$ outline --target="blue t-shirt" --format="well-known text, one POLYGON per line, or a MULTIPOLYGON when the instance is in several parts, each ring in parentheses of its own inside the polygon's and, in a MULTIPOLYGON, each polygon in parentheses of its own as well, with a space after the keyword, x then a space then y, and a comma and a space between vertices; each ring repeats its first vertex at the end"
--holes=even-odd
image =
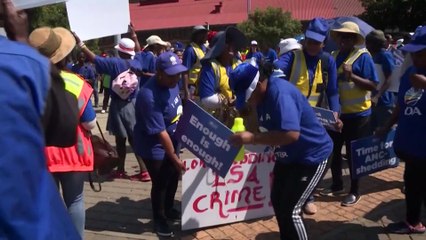
POLYGON ((177 154, 179 153, 178 142, 173 136, 176 129, 177 123, 182 112, 182 103, 179 94, 179 87, 169 88, 158 85, 155 75, 141 88, 137 96, 135 108, 136 114, 136 124, 134 128, 134 141, 136 153, 144 159, 149 160, 163 160, 165 157, 165 151, 159 140, 158 134, 163 131, 166 130, 173 142, 177 154))
POLYGON ((93 121, 96 117, 96 113, 93 107, 91 100, 89 100, 83 112, 83 113, 80 118, 80 122, 88 122, 93 121))
POLYGON ((403 153, 406 155, 426 160, 426 94, 424 89, 414 89, 411 84, 410 79, 410 75, 414 73, 421 74, 426 76, 426 69, 421 70, 414 67, 410 67, 401 78, 398 95, 398 103, 400 110, 398 121, 398 125, 395 136, 394 145, 395 152, 403 153))
POLYGON ((266 62, 272 63, 276 60, 277 60, 278 57, 277 56, 276 51, 271 48, 270 47, 267 51, 267 52, 262 53, 262 55, 264 58, 266 62))
MULTIPOLYGON (((193 47, 190 45, 188 45, 183 53, 182 64, 188 68, 189 69, 191 69, 196 62, 197 61, 197 57, 193 47)), ((200 46, 203 52, 206 53, 206 47, 203 45, 200 46)))
MULTIPOLYGON (((198 88, 198 93, 201 99, 212 96, 212 95, 216 94, 219 86, 212 66, 210 62, 208 61, 204 61, 206 62, 202 62, 202 67, 200 73, 199 83, 198 88)), ((232 70, 232 66, 226 66, 226 71, 229 77, 229 74, 232 70)))
MULTIPOLYGON (((144 51, 140 52, 135 55, 135 59, 139 61, 140 62, 142 71, 147 73, 151 73, 155 74, 156 72, 156 66, 155 64, 156 60, 156 56, 150 51, 144 51)), ((152 77, 142 75, 140 78, 140 86, 142 86, 152 77)))
MULTIPOLYGON (((335 112, 340 112, 340 106, 338 90, 337 79, 337 73, 336 64, 334 59, 329 53, 323 52, 316 56, 311 56, 304 51, 304 54, 308 71, 310 83, 313 82, 317 66, 318 63, 322 54, 326 55, 328 59, 328 66, 327 73, 328 71, 327 87, 326 92, 331 110, 335 112)), ((280 56, 278 60, 273 63, 275 67, 282 70, 286 76, 287 79, 290 79, 294 57, 295 56, 294 52, 290 51, 280 56)))
POLYGON ((0 193, 2 197, 0 203, 0 239, 7 239, 81 239, 77 232, 65 207, 51 175, 47 169, 44 148, 44 139, 41 121, 48 93, 50 75, 49 71, 50 63, 48 59, 42 56, 34 49, 27 45, 11 41, 0 35, 0 74, 1 78, 0 91, 0 101, 2 114, 0 114, 0 144, 1 148, 0 161, 0 193))
POLYGON ((92 65, 91 65, 87 63, 82 66, 81 66, 77 64, 73 65, 71 69, 72 71, 73 72, 79 75, 84 78, 84 79, 93 81, 96 79, 96 75, 95 70, 92 65))
MULTIPOLYGON (((385 76, 385 77, 389 77, 392 73, 395 67, 395 60, 391 53, 387 51, 384 50, 386 49, 380 49, 382 50, 373 56, 373 60, 375 64, 380 64, 382 67, 383 72, 385 76)), ((385 106, 392 107, 394 104, 394 100, 393 93, 388 91, 385 91, 379 99, 378 103, 376 104, 379 106, 385 106)), ((374 91, 374 94, 377 94, 377 91, 374 91)))
MULTIPOLYGON (((111 79, 110 84, 110 90, 111 98, 114 99, 121 99, 115 92, 111 90, 112 81, 120 74, 125 71, 129 69, 129 67, 130 67, 136 71, 141 71, 141 66, 139 61, 137 60, 127 60, 115 57, 105 58, 97 56, 96 55, 94 62, 96 69, 97 72, 101 74, 106 74, 110 75, 111 79)), ((132 99, 136 97, 136 91, 130 95, 128 99, 132 99)))
MULTIPOLYGON (((372 57, 368 53, 364 53, 359 57, 358 57, 352 65, 352 72, 356 75, 362 78, 367 79, 375 83, 375 84, 379 84, 379 80, 377 75, 372 57)), ((359 117, 365 117, 371 115, 371 107, 369 109, 358 113, 344 114, 341 115, 341 118, 344 119, 359 117)), ((340 52, 336 58, 336 64, 337 70, 342 64, 346 60, 350 53, 344 53, 340 52)), ((341 79, 345 79, 343 76, 341 79)))
POLYGON ((307 100, 296 87, 290 83, 279 78, 272 77, 268 80, 268 84, 264 100, 258 105, 257 109, 259 120, 259 128, 261 132, 268 131, 296 131, 300 132, 300 138, 295 142, 285 146, 279 146, 275 147, 275 156, 278 162, 285 163, 295 163, 307 165, 317 165, 328 158, 333 148, 333 144, 331 139, 324 128, 319 122, 312 108, 307 100))
POLYGON ((256 63, 259 65, 261 63, 263 56, 264 55, 260 52, 258 51, 256 52, 249 52, 246 56, 246 60, 253 58, 255 58, 256 59, 256 63))

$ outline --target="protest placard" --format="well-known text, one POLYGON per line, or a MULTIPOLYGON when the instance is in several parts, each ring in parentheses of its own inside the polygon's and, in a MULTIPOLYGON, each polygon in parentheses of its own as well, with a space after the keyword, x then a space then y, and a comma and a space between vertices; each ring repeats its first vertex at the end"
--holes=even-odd
POLYGON ((337 131, 335 127, 336 121, 336 119, 334 113, 330 110, 325 109, 323 108, 313 107, 313 109, 320 123, 328 130, 337 131))
MULTIPOLYGON (((386 90, 392 92, 397 92, 399 91, 400 79, 402 73, 401 72, 402 66, 395 66, 394 70, 393 70, 391 75, 389 77, 390 84, 388 89, 386 90)), ((379 83, 377 89, 380 89, 383 84, 385 80, 385 77, 382 66, 381 64, 375 64, 375 68, 379 81, 379 83)))
POLYGON ((262 153, 249 152, 245 154, 244 160, 232 164, 229 173, 224 179, 215 174, 199 159, 185 159, 184 163, 187 169, 182 178, 182 230, 194 229, 235 222, 270 216, 274 214, 270 199, 270 189, 272 178, 272 173, 275 160, 273 153, 268 152, 262 153))
POLYGON ((27 9, 32 8, 39 7, 56 3, 64 2, 68 0, 13 0, 14 6, 18 9, 27 9))
POLYGON ((120 34, 128 32, 128 25, 130 24, 129 1, 117 0, 92 0, 88 1, 84 0, 73 0, 66 3, 69 22, 72 31, 76 32, 82 41, 120 34))
POLYGON ((175 134, 176 139, 179 139, 182 144, 182 146, 186 148, 196 156, 204 161, 208 167, 209 167, 221 177, 225 177, 228 171, 239 151, 241 147, 232 146, 228 141, 229 137, 233 134, 232 131, 219 121, 212 116, 191 100, 187 100, 185 106, 184 112, 179 121, 175 134))
POLYGON ((393 130, 386 135, 387 136, 379 137, 373 136, 360 139, 351 142, 352 171, 351 175, 353 179, 357 179, 357 178, 377 172, 388 168, 397 167, 399 163, 399 159, 395 155, 393 147, 393 142, 395 131, 393 130))

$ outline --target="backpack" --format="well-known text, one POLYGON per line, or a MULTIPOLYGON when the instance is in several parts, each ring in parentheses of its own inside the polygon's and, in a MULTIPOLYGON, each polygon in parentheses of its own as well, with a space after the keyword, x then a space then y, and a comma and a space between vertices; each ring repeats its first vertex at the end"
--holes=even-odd
POLYGON ((131 70, 129 62, 126 62, 128 66, 129 69, 119 74, 112 82, 111 88, 118 96, 124 100, 127 100, 132 93, 138 88, 139 82, 138 84, 138 79, 135 73, 131 70))

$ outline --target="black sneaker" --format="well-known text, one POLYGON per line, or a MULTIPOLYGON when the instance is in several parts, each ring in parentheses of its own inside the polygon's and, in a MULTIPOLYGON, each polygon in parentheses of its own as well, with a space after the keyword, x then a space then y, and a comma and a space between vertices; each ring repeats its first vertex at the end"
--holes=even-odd
POLYGON ((177 221, 181 220, 181 212, 173 208, 171 209, 167 211, 166 210, 165 216, 170 220, 177 221))
POLYGON ((332 187, 331 188, 327 188, 319 192, 321 193, 318 193, 322 196, 334 196, 344 193, 344 188, 342 187, 338 188, 332 187))
POLYGON ((167 237, 173 237, 174 235, 173 231, 170 228, 168 224, 164 221, 157 221, 159 222, 155 222, 154 226, 154 230, 158 236, 167 237))
POLYGON ((350 195, 347 195, 341 203, 342 206, 352 206, 358 203, 361 197, 360 195, 348 194, 350 195))

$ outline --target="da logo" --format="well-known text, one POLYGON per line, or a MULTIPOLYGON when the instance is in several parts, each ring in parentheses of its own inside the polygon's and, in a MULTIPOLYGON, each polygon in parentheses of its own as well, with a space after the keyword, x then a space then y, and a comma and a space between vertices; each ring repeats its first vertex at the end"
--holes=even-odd
POLYGON ((424 90, 422 89, 415 89, 412 87, 406 92, 404 98, 404 102, 409 106, 415 106, 417 103, 422 97, 424 90))

